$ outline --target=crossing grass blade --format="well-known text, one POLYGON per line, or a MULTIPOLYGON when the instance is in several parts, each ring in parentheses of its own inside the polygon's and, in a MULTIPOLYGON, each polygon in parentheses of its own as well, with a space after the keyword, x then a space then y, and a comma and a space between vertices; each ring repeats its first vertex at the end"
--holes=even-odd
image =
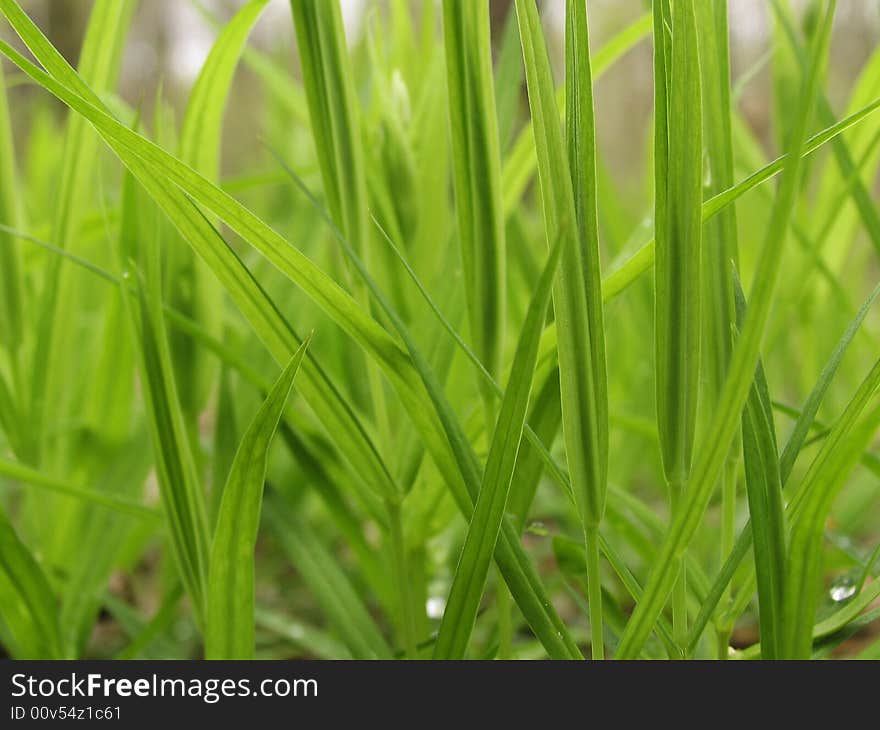
POLYGON ((321 171, 324 190, 331 216, 358 252, 364 256, 369 231, 367 193, 365 178, 363 144, 339 3, 320 0, 291 0, 291 4, 305 91, 308 99, 312 133, 321 171))
POLYGON ((130 104, 144 78, 130 64, 173 18, 140 13, 134 0, 49 9, 49 42, 26 3, 1 0, 0 88, 0 344, 0 509, 14 536, 0 561, 0 655, 48 658, 481 658, 826 658, 858 655, 859 633, 878 621, 872 480, 879 474, 880 378, 876 325, 878 221, 869 186, 880 157, 880 50, 859 64, 827 52, 831 27, 852 28, 852 16, 834 18, 835 0, 813 0, 802 19, 782 0, 770 3, 771 48, 740 70, 726 0, 653 0, 647 14, 568 0, 554 11, 538 0, 414 3, 394 0, 371 10, 332 0, 290 0, 288 21, 269 34, 258 20, 283 21, 284 8, 256 0, 216 13, 195 0, 184 22, 212 36, 196 69, 157 46, 157 65, 174 76, 147 103, 130 104), (54 37, 56 11, 87 31, 54 37), (750 123, 765 105, 772 111, 770 137, 750 123), (760 642, 740 649, 745 625, 760 627, 760 642), (296 406, 282 384, 272 385, 283 371, 297 387, 296 406), (654 65, 636 45, 654 31, 654 65), (762 94, 761 73, 772 59, 770 94, 762 94), (302 332, 322 332, 305 350, 302 332))
MULTIPOLYGON (((880 253, 880 215, 861 176, 856 176, 851 188, 851 196, 864 226, 875 249, 880 253)), ((777 0, 772 0, 771 7, 775 20, 779 23, 782 33, 795 60, 802 70, 806 69, 808 62, 806 50, 798 39, 790 9, 777 0)), ((831 143, 831 149, 839 169, 841 179, 847 179, 851 177, 856 168, 856 163, 845 139, 836 137, 831 143)), ((823 124, 829 124, 833 122, 835 114, 825 94, 820 92, 816 100, 818 121, 823 124)))
MULTIPOLYGON (((228 277, 228 289, 251 320, 266 322, 266 308, 254 304, 252 287, 246 285, 251 276, 228 258, 232 252, 190 201, 169 191, 169 186, 155 176, 160 170, 195 202, 211 210, 253 245, 318 304, 374 358, 387 375, 455 496, 459 508, 468 516, 480 484, 471 471, 465 482, 430 395, 423 390, 425 384, 404 350, 328 276, 254 214, 197 173, 139 135, 132 132, 53 77, 37 69, 7 44, 0 43, 0 50, 21 69, 97 126, 115 151, 193 246, 198 246, 200 254, 217 262, 211 265, 218 276, 228 277)), ((545 596, 539 580, 517 540, 512 528, 504 527, 496 557, 524 615, 553 656, 570 658, 580 655, 563 624, 545 596)), ((21 23, 15 27, 26 39, 31 50, 61 78, 82 90, 82 84, 33 24, 21 23)), ((270 322, 275 328, 260 326, 262 336, 271 336, 270 342, 278 342, 277 322, 270 322)))
POLYGON ((700 457, 694 467, 689 484, 654 566, 642 597, 628 623, 616 653, 619 658, 633 658, 640 651, 675 581, 674 561, 682 555, 694 533, 710 499, 746 401, 758 359, 762 335, 767 321, 780 268, 788 225, 800 177, 800 163, 819 75, 826 53, 836 3, 832 0, 826 4, 822 21, 813 42, 809 73, 803 82, 797 113, 793 116, 788 141, 788 157, 761 252, 749 298, 749 311, 735 347, 728 374, 714 415, 704 437, 700 457))
POLYGON ((453 580, 434 650, 434 659, 460 659, 464 656, 482 596, 492 557, 505 512, 528 407, 540 339, 561 252, 561 241, 554 246, 537 286, 522 330, 489 450, 480 490, 453 580))
MULTIPOLYGON (((403 341, 441 426, 443 435, 451 453, 456 474, 446 476, 460 510, 468 521, 473 520, 473 510, 480 491, 479 463, 459 421, 443 393, 437 377, 406 326, 368 272, 364 263, 329 217, 324 213, 324 220, 332 230, 343 251, 375 301, 403 341)), ((576 658, 580 654, 563 623, 547 600, 542 585, 530 563, 518 544, 516 534, 511 525, 502 520, 502 532, 496 545, 495 558, 501 572, 512 594, 530 625, 552 658, 576 658)), ((301 190, 320 209, 319 203, 294 173, 288 168, 288 172, 301 190)), ((383 238, 389 238, 374 218, 374 222, 383 238)), ((393 249, 398 248, 389 240, 388 245, 393 249)))
POLYGON ((64 480, 50 477, 35 469, 11 460, 0 457, 0 474, 10 479, 29 484, 44 490, 66 495, 108 508, 116 512, 136 517, 155 520, 160 517, 159 512, 133 499, 123 497, 70 483, 64 480))
MULTIPOLYGON (((182 235, 211 268, 278 363, 287 362, 302 342, 250 272, 207 220, 177 188, 169 186, 138 157, 129 154, 124 160, 137 180, 162 209, 182 235)), ((396 496, 397 489, 374 444, 349 403, 345 401, 324 370, 308 355, 304 363, 299 388, 349 461, 356 473, 361 474, 369 485, 381 494, 396 496)), ((52 75, 62 80, 83 97, 87 107, 101 109, 100 101, 27 17, 20 12, 7 14, 4 6, 0 6, 9 21, 52 75)), ((105 115, 105 119, 117 130, 127 129, 105 115)), ((125 152, 109 143, 120 156, 125 152)), ((319 277, 329 281, 322 273, 319 277)))
MULTIPOLYGON (((459 239, 473 348, 491 373, 497 374, 501 363, 503 324, 505 317, 505 246, 501 199, 499 135, 492 70, 488 3, 465 0, 443 0, 443 16, 451 137, 459 239)), ((487 404, 492 402, 491 394, 484 393, 487 404)))
MULTIPOLYGON (((607 301, 619 295, 643 274, 651 269, 655 261, 655 243, 653 239, 644 244, 623 263, 603 278, 603 299, 607 301)), ((704 201, 702 209, 703 221, 709 220, 751 190, 768 181, 783 171, 788 160, 788 155, 783 155, 753 173, 736 185, 704 201)), ((801 156, 806 157, 812 154, 842 133, 858 124, 880 109, 880 98, 809 138, 802 148, 801 156)))
POLYGON ((207 604, 205 628, 205 653, 207 659, 251 659, 254 653, 254 557, 269 450, 284 408, 311 338, 309 336, 299 348, 272 388, 241 439, 223 491, 211 548, 207 588, 207 604))
MULTIPOLYGON (((204 63, 190 94, 180 134, 179 157, 210 180, 219 181, 223 118, 233 79, 250 32, 266 7, 268 0, 251 0, 239 10, 219 34, 204 63)), ((171 278, 175 285, 170 296, 170 303, 204 325, 208 332, 216 336, 221 333, 223 306, 222 289, 210 269, 187 248, 173 249, 171 259, 179 275, 171 278)), ((184 411, 190 421, 194 420, 207 401, 217 371, 213 362, 193 343, 181 337, 173 337, 172 348, 184 411)))

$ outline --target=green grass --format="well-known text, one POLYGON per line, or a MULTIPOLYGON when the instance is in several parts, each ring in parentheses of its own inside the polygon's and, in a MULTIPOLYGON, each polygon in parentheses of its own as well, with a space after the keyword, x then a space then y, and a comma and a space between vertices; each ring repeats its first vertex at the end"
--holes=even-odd
POLYGON ((566 0, 564 22, 552 33, 535 0, 516 0, 505 14, 490 2, 369 3, 356 35, 333 0, 292 0, 284 48, 259 47, 251 37, 269 3, 251 0, 223 19, 194 3, 217 38, 190 87, 160 83, 158 94, 133 94, 122 64, 138 2, 95 0, 75 69, 35 22, 30 3, 0 0, 0 644, 15 658, 718 658, 790 659, 877 655, 879 493, 878 212, 872 194, 880 153, 880 49, 847 77, 831 44, 836 2, 817 2, 813 24, 805 25, 785 0, 767 4, 773 45, 734 79, 726 0, 655 0, 646 14, 610 17, 585 0, 566 0), (652 85, 653 112, 623 157, 602 123, 615 104, 632 105, 644 91, 621 82, 624 63, 652 85), (758 132, 739 100, 744 92, 762 100, 775 127, 758 132), (854 588, 848 597, 828 593, 840 579, 854 588))

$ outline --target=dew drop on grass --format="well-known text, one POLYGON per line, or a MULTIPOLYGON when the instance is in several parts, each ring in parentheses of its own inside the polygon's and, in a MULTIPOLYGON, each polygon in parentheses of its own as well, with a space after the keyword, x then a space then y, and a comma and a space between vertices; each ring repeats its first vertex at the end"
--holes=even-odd
POLYGON ((444 613, 446 605, 446 598, 439 596, 434 596, 427 599, 425 607, 427 616, 431 619, 440 620, 444 613))
POLYGON ((525 531, 533 535, 544 537, 548 536, 550 533, 545 523, 538 521, 533 521, 528 524, 525 531))
POLYGON ((849 575, 835 580, 830 588, 829 595, 832 601, 837 602, 843 602, 851 598, 856 593, 856 583, 849 575))

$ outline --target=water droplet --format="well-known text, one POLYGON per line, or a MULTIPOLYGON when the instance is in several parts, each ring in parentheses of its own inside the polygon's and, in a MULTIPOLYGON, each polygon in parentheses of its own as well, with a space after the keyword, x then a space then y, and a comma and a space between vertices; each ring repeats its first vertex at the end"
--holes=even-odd
POLYGON ((835 602, 843 602, 853 597, 856 591, 856 583, 850 576, 844 576, 837 579, 833 582, 829 592, 831 600, 835 602))
POLYGON ((710 187, 712 183, 712 174, 711 163, 710 158, 708 154, 703 154, 703 183, 706 188, 710 187))
POLYGON ((438 620, 442 618, 446 605, 446 599, 441 596, 434 596, 427 599, 425 607, 427 616, 432 619, 438 620))
POLYGON ((128 280, 131 278, 131 274, 128 270, 124 270, 121 275, 122 280, 128 280))
POLYGON ((527 525, 526 532, 535 535, 545 537, 549 535, 550 533, 548 529, 544 523, 540 521, 533 521, 527 525))

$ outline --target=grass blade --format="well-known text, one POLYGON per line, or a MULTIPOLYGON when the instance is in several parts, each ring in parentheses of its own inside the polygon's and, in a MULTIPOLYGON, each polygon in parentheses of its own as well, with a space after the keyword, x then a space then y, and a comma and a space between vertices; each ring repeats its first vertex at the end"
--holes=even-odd
POLYGON ((251 659, 254 653, 254 555, 270 446, 311 337, 307 339, 295 354, 274 385, 241 439, 223 492, 211 549, 207 589, 207 606, 205 628, 205 653, 207 659, 251 659))
MULTIPOLYGON (((678 0, 671 11, 667 0, 654 2, 654 40, 655 128, 654 132, 655 196, 655 381, 659 440, 662 461, 673 514, 677 508, 690 475, 700 377, 701 302, 702 104, 696 22, 692 0, 678 0)), ((673 622, 676 641, 683 646, 687 630, 686 575, 682 569, 673 596, 673 622)))
MULTIPOLYGON (((209 265, 279 364, 289 361, 301 341, 239 258, 206 219, 177 188, 169 186, 138 157, 129 155, 108 140, 110 145, 195 250, 209 265)), ((299 388, 348 460, 355 472, 363 476, 367 483, 381 494, 396 496, 397 489, 375 446, 350 405, 346 403, 328 377, 311 356, 306 356, 299 388)), ((98 113, 102 107, 98 98, 23 13, 6 13, 4 4, 0 8, 54 78, 62 80, 83 97, 80 101, 98 113)), ((117 130, 129 131, 106 114, 101 117, 117 130)), ((311 273, 329 283, 329 278, 313 266, 311 273)), ((287 248, 287 244, 275 233, 276 242, 287 248)), ((52 84, 52 78, 43 74, 42 78, 52 84)), ((28 67, 28 63, 18 54, 18 59, 28 67)), ((42 73, 31 65, 30 72, 42 73)), ((165 159, 175 159, 163 152, 165 159)), ((135 135, 146 144, 152 144, 135 135)))
POLYGON ((520 337, 507 386, 491 442, 481 487, 455 573, 434 650, 434 659, 460 659, 464 657, 468 641, 477 615, 489 568, 504 516, 527 411, 542 328, 545 319, 562 246, 561 240, 554 247, 536 288, 520 337))
POLYGON ((798 108, 789 137, 788 158, 763 245, 749 299, 749 311, 735 347, 729 371, 714 415, 703 441, 704 446, 694 467, 689 485, 658 556, 657 562, 645 587, 644 593, 628 623, 616 653, 619 658, 635 657, 643 645, 675 581, 675 560, 681 556, 697 528, 712 495, 747 398, 759 356, 761 338, 767 321, 780 268, 787 229, 800 177, 800 163, 820 71, 825 59, 836 0, 829 1, 813 44, 810 69, 802 89, 798 108))
MULTIPOLYGON (((535 4, 530 0, 518 0, 516 6, 534 129, 547 242, 563 238, 563 258, 553 298, 557 328, 564 442, 573 492, 588 543, 588 555, 596 578, 598 546, 595 536, 604 508, 607 471, 607 393, 605 389, 604 332, 601 309, 589 306, 597 301, 600 290, 598 253, 595 227, 595 167, 589 61, 583 60, 587 46, 586 8, 568 6, 566 26, 568 95, 583 99, 584 108, 567 126, 568 156, 560 124, 546 44, 535 4), (578 175, 577 192, 589 198, 575 203, 571 161, 588 168, 578 175)), ((595 657, 601 653, 601 595, 595 582, 591 605, 595 657)))
POLYGON ((28 549, 17 535, 4 510, 0 507, 0 617, 16 645, 11 648, 16 658, 24 659, 61 658, 60 634, 54 596, 45 574, 28 549))
POLYGON ((74 497, 115 511, 124 514, 141 518, 155 519, 160 516, 158 512, 136 500, 97 490, 84 487, 45 475, 39 471, 25 465, 0 457, 0 475, 26 483, 45 490, 74 497))
POLYGON ((702 115, 696 26, 692 0, 676 1, 672 16, 672 49, 666 49, 663 28, 667 21, 660 12, 663 2, 655 3, 655 94, 655 184, 656 188, 655 225, 657 233, 655 245, 656 379, 658 426, 664 470, 673 496, 685 488, 690 470, 695 427, 700 368, 700 288, 702 173, 702 115), (663 89, 668 74, 669 86, 663 89))
POLYGON ((192 601, 197 618, 201 622, 204 616, 209 544, 205 500, 198 477, 177 393, 167 340, 154 277, 153 292, 149 297, 139 280, 138 307, 129 304, 130 314, 138 345, 157 473, 163 509, 174 554, 183 583, 192 601))
MULTIPOLYGON (((797 417, 796 422, 779 458, 780 483, 786 487, 796 460, 815 421, 816 414, 827 392, 850 345, 880 293, 879 284, 864 302, 844 332, 825 365, 797 417)), ((712 587, 692 628, 689 640, 689 651, 693 651, 710 618, 714 613, 725 588, 730 582, 752 543, 751 525, 747 524, 741 532, 712 587)))
POLYGON ((866 408, 875 400, 880 384, 880 360, 865 379, 826 439, 789 506, 793 512, 791 537, 786 570, 786 590, 782 608, 784 629, 781 645, 781 658, 800 659, 809 658, 821 566, 822 535, 827 517, 837 493, 880 427, 880 406, 876 405, 863 415, 866 408))
MULTIPOLYGON (((6 349, 14 368, 18 368, 19 347, 22 337, 22 294, 20 284, 21 278, 18 248, 15 239, 6 232, 0 232, 0 303, 0 342, 6 349)), ((0 70, 0 222, 12 228, 21 228, 21 204, 15 164, 14 143, 4 74, 0 70)))
MULTIPOLYGON (((788 160, 788 154, 781 156, 753 173, 733 187, 706 200, 703 204, 702 212, 704 221, 709 220, 751 190, 776 176, 783 171, 788 160)), ((607 275, 603 281, 603 299, 607 301, 617 296, 655 264, 655 244, 652 240, 642 246, 623 264, 607 275)), ((803 158, 811 155, 842 133, 858 124, 880 109, 880 98, 809 138, 804 145, 800 154, 803 158)))
MULTIPOLYGON (((234 75, 251 31, 269 0, 251 0, 242 7, 217 36, 191 91, 181 129, 179 148, 180 159, 214 182, 218 182, 223 118, 234 75)), ((176 275, 168 278, 175 284, 168 301, 175 307, 202 324, 214 337, 221 333, 223 308, 222 289, 210 269, 187 248, 173 248, 171 259, 176 275)), ((218 368, 191 342, 178 336, 172 338, 172 349, 184 412, 190 422, 194 422, 206 402, 218 368)))
MULTIPOLYGON (((782 485, 771 401, 763 366, 759 360, 752 387, 743 412, 742 428, 746 486, 754 545, 754 563, 757 577, 762 658, 770 660, 780 658, 780 638, 783 627, 780 611, 783 601, 787 533, 782 495, 782 485)), ((746 304, 738 285, 736 290, 738 317, 741 321, 745 318, 746 304)))
MULTIPOLYGON (((703 190, 704 197, 711 197, 734 186, 734 168, 731 114, 731 80, 727 0, 695 3, 694 7, 701 50, 700 59, 703 83, 703 117, 707 172, 703 190)), ((736 211, 732 204, 703 224, 702 273, 704 305, 703 334, 704 372, 708 385, 705 404, 712 407, 723 386, 732 353, 733 343, 732 333, 736 324, 736 319, 730 263, 739 266, 736 211)), ((721 507, 720 551, 722 561, 730 553, 735 537, 736 497, 736 472, 739 449, 734 445, 721 478, 721 507)), ((723 628, 718 635, 718 657, 726 656, 729 638, 723 628)))
MULTIPOLYGON (((70 346, 69 337, 70 328, 58 321, 70 310, 69 280, 63 275, 62 260, 53 258, 49 263, 39 307, 37 341, 34 349, 30 398, 31 436, 38 441, 34 444, 35 454, 41 449, 49 406, 56 410, 69 398, 63 383, 64 369, 52 365, 67 361, 64 348, 70 346)), ((97 139, 84 119, 77 115, 69 119, 64 145, 64 156, 56 195, 51 240, 62 249, 70 247, 74 240, 84 195, 91 187, 97 156, 97 139)), ((119 69, 119 63, 128 25, 135 8, 133 0, 98 0, 92 10, 78 65, 84 79, 100 93, 112 87, 119 69)), ((11 21, 31 22, 14 0, 2 0, 0 10, 11 21)))
MULTIPOLYGON (((586 317, 590 352, 586 366, 592 370, 593 404, 586 400, 577 407, 582 413, 595 408, 594 418, 595 442, 586 448, 597 448, 594 458, 600 480, 592 487, 599 495, 593 514, 584 523, 589 573, 587 581, 591 616, 591 644, 593 659, 604 659, 601 583, 599 573, 599 550, 597 529, 601 516, 608 471, 608 393, 606 366, 604 313, 601 290, 601 271, 599 245, 597 171, 593 87, 586 2, 571 0, 566 4, 566 84, 565 140, 571 178, 579 245, 582 249, 583 282, 586 298, 586 317)), ((561 387, 561 396, 565 398, 570 389, 561 387)), ((563 407, 563 434, 566 429, 563 407)))
MULTIPOLYGON (((501 362, 503 325, 505 318, 505 253, 504 226, 501 205, 499 134, 492 71, 488 2, 469 0, 443 0, 443 15, 450 122, 459 237, 473 349, 491 373, 497 374, 501 362)), ((488 417, 491 412, 492 395, 484 392, 488 417)))
POLYGON ((368 214, 367 191, 364 173, 364 158, 353 85, 339 3, 335 0, 291 0, 298 50, 309 108, 312 132, 322 176, 324 191, 331 215, 359 254, 364 254, 368 235, 368 214))
POLYGON ((354 657, 362 659, 391 658, 392 652, 351 582, 341 567, 309 527, 281 504, 268 500, 265 509, 267 518, 282 546, 299 573, 322 606, 354 657))
MULTIPOLYGON (((57 80, 36 68, 7 44, 0 42, 0 50, 25 72, 99 127, 116 153, 133 172, 193 246, 198 246, 202 255, 216 262, 211 268, 230 282, 230 290, 250 319, 260 322, 260 334, 277 344, 279 322, 268 318, 264 307, 254 303, 253 279, 190 201, 170 193, 167 183, 155 177, 154 169, 167 174, 169 179, 190 197, 219 216, 298 285, 380 364, 400 397, 454 495, 458 506, 468 518, 479 487, 479 478, 463 478, 439 417, 419 373, 395 340, 322 271, 249 210, 170 155, 122 125, 57 80)), ((512 527, 504 526, 496 556, 521 610, 553 656, 572 658, 580 654, 546 597, 537 575, 526 556, 512 527)), ((33 23, 21 23, 17 28, 41 62, 47 62, 57 75, 80 89, 83 82, 63 63, 33 23)))

